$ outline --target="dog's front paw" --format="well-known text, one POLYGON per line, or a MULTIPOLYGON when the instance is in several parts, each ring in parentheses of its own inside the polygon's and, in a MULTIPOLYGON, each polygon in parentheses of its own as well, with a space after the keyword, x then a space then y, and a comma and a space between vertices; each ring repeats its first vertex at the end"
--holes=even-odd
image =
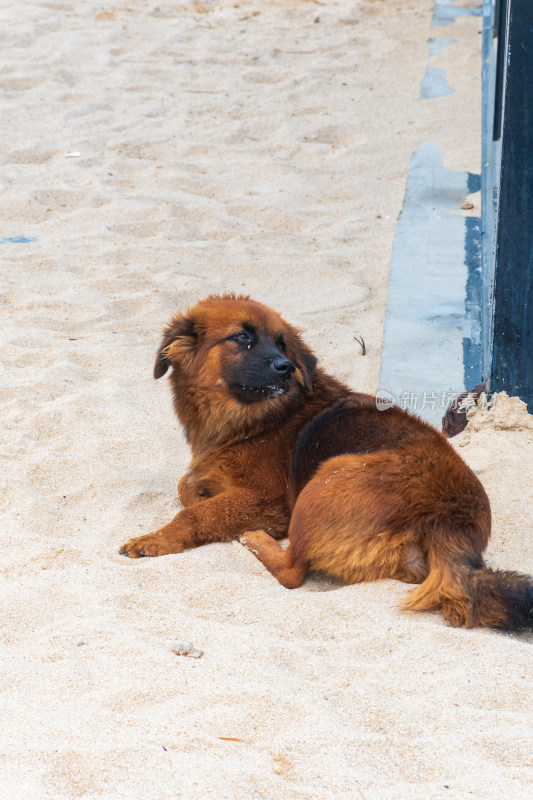
POLYGON ((240 543, 257 556, 259 549, 259 542, 264 541, 264 537, 269 535, 264 532, 262 529, 254 531, 247 531, 239 537, 240 543))
POLYGON ((182 543, 162 532, 154 532, 128 541, 120 547, 119 553, 130 558, 153 557, 182 552, 186 548, 182 543))

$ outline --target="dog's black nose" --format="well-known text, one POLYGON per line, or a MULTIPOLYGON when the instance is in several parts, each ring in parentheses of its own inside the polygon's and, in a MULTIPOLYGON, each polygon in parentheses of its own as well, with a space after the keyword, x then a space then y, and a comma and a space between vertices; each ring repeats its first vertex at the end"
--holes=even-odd
POLYGON ((295 370, 295 365, 290 361, 286 359, 280 358, 276 358, 272 363, 273 368, 282 376, 288 376, 292 374, 295 370))

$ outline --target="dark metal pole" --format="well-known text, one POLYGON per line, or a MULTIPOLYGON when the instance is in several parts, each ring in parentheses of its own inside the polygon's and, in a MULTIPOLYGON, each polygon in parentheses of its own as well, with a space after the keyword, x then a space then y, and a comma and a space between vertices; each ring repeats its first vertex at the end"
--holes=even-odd
POLYGON ((510 0, 498 0, 495 9, 495 35, 498 41, 496 64, 493 135, 493 140, 499 140, 501 135, 503 110, 503 96, 505 76, 506 56, 508 48, 507 33, 507 19, 508 7, 510 0))
MULTIPOLYGON (((533 411, 533 6, 532 0, 506 0, 509 5, 506 56, 506 69, 502 95, 503 112, 501 168, 496 243, 496 261, 493 321, 493 353, 490 385, 491 391, 506 391, 510 394, 519 396, 528 403, 529 410, 533 411)), ((500 13, 506 4, 500 1, 500 13)), ((500 28, 499 43, 504 38, 500 28)))

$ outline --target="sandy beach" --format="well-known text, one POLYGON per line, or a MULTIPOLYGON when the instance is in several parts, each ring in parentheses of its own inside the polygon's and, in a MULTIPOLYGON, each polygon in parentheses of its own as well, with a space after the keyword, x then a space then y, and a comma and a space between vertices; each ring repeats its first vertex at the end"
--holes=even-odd
MULTIPOLYGON (((410 587, 393 581, 343 586, 312 576, 298 590, 286 591, 240 543, 210 545, 184 554, 134 561, 117 554, 122 542, 165 524, 180 508, 175 489, 191 455, 174 413, 166 379, 155 382, 151 374, 162 328, 172 314, 212 292, 238 291, 271 305, 299 328, 327 370, 361 391, 377 391, 391 249, 411 157, 424 141, 437 141, 449 168, 480 172, 481 19, 466 13, 444 28, 432 29, 432 0, 169 0, 165 3, 30 0, 0 7, 2 118, 0 281, 2 361, 0 365, 2 562, 0 644, 0 799, 91 798, 146 800, 336 800, 529 799, 533 792, 532 635, 451 629, 438 614, 406 614, 398 608, 410 587), (455 90, 441 98, 419 99, 429 57, 455 90), (191 642, 204 653, 197 659, 174 654, 177 642, 191 642), (430 58, 428 40, 439 35, 455 41, 430 58), (365 356, 355 337, 364 336, 365 356)), ((501 396, 490 409, 479 409, 455 446, 480 477, 492 501, 494 530, 486 558, 491 565, 533 573, 533 419, 517 401, 501 396)), ((477 194, 472 209, 456 213, 480 214, 477 194)))

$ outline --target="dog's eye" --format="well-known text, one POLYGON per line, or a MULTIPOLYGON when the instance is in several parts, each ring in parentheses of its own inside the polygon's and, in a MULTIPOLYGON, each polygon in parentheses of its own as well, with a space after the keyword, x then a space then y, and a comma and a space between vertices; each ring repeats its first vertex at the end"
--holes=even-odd
POLYGON ((251 338, 249 334, 244 331, 242 331, 230 337, 234 340, 239 343, 244 344, 251 342, 251 338))
POLYGON ((281 338, 276 342, 276 345, 281 352, 285 354, 286 349, 286 345, 284 340, 285 339, 281 338))

